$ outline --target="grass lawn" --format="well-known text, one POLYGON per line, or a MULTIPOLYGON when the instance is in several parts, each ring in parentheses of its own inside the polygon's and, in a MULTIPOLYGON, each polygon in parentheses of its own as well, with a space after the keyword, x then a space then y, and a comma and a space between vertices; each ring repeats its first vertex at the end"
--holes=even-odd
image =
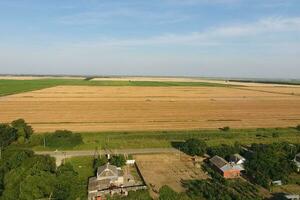
POLYGON ((57 86, 69 85, 70 86, 203 86, 226 87, 229 85, 220 84, 216 83, 196 82, 167 82, 145 81, 93 81, 77 79, 39 79, 37 80, 0 80, 0 96, 2 96, 20 93, 47 88, 57 86))
MULTIPOLYGON (((92 150, 96 148, 100 149, 107 148, 113 149, 144 148, 163 148, 172 147, 172 142, 181 141, 191 138, 196 138, 205 140, 209 146, 214 146, 222 144, 233 144, 236 142, 243 144, 262 143, 285 142, 296 143, 300 143, 300 132, 293 128, 272 128, 268 129, 231 129, 230 131, 210 130, 173 131, 161 131, 139 132, 104 132, 82 133, 83 143, 69 150, 92 150)), ((45 149, 41 146, 35 146, 34 150, 53 150, 48 148, 45 149)), ((41 137, 43 136, 38 134, 32 137, 41 137)), ((63 150, 68 150, 67 147, 63 150)))
POLYGON ((89 177, 94 176, 95 176, 94 170, 93 167, 93 162, 94 158, 90 156, 81 156, 83 157, 78 157, 68 158, 66 161, 66 162, 71 164, 76 172, 79 174, 80 179, 82 179, 85 181, 87 181, 89 177))

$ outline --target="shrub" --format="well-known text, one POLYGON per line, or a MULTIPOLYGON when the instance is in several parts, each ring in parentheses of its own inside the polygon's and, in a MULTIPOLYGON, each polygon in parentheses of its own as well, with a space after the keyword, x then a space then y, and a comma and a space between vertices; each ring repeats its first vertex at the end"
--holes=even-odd
POLYGON ((296 126, 296 128, 299 132, 300 131, 300 124, 296 126))
POLYGON ((125 165, 126 164, 126 160, 124 156, 122 155, 116 155, 112 156, 110 160, 110 164, 114 165, 118 167, 121 167, 125 165))
POLYGON ((46 135, 45 138, 45 142, 47 147, 56 148, 70 148, 74 147, 83 143, 83 141, 81 135, 78 133, 72 133, 71 131, 63 130, 59 130, 55 132, 56 133, 46 135))

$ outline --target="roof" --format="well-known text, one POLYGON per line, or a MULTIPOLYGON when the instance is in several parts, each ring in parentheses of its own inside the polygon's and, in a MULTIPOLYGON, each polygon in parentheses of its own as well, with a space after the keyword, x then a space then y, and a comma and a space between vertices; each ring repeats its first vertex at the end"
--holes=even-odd
POLYGON ((213 157, 209 160, 212 164, 221 169, 222 167, 228 164, 228 162, 224 159, 223 158, 216 155, 216 156, 213 157))
POLYGON ((245 161, 246 159, 244 157, 239 154, 234 154, 230 156, 230 162, 236 162, 234 163, 241 161, 245 161))
POLYGON ((226 171, 233 170, 237 171, 241 171, 246 170, 240 165, 236 165, 228 164, 226 165, 221 168, 220 168, 223 172, 226 171))
POLYGON ((119 171, 117 167, 113 165, 111 165, 108 163, 102 166, 98 167, 97 172, 97 176, 118 176, 118 171, 119 171))
POLYGON ((238 155, 237 153, 233 155, 234 157, 240 160, 245 160, 245 158, 239 154, 238 155))
POLYGON ((223 171, 234 170, 243 171, 244 169, 241 165, 237 165, 228 163, 226 160, 221 157, 217 156, 214 156, 214 157, 210 159, 210 162, 217 167, 222 171, 225 172, 223 171))

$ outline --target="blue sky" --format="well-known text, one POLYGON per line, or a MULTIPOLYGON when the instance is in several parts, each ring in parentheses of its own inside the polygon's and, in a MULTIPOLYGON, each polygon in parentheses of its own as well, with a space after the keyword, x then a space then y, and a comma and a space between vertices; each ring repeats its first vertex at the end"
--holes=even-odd
POLYGON ((0 0, 0 73, 19 74, 62 74, 85 75, 150 75, 236 77, 278 78, 300 78, 300 0, 146 0, 35 0, 0 0))

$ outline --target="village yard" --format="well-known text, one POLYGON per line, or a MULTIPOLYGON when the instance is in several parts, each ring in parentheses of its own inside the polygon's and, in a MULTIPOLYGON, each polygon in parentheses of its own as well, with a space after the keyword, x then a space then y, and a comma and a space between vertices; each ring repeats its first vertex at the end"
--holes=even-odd
POLYGON ((199 165, 197 166, 192 162, 192 157, 182 153, 177 153, 175 154, 161 154, 139 155, 135 155, 134 158, 145 181, 149 188, 151 196, 155 198, 158 197, 158 191, 162 186, 167 185, 177 192, 184 192, 181 181, 184 180, 203 179, 207 179, 208 177, 207 173, 203 171, 199 165))

